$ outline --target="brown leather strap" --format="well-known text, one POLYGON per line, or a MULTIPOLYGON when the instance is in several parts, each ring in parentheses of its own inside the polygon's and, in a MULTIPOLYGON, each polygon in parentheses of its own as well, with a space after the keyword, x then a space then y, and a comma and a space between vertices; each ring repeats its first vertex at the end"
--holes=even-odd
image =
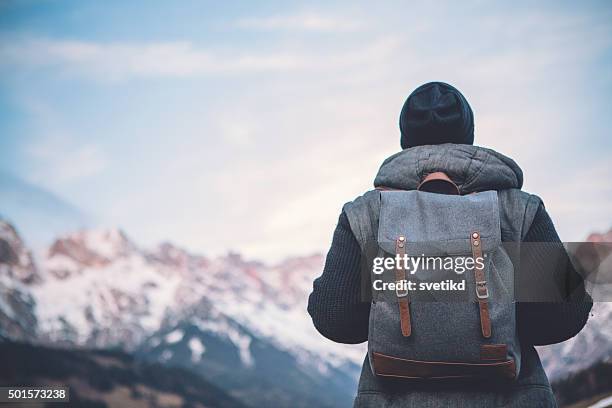
POLYGON ((507 360, 508 356, 507 348, 507 344, 484 344, 480 346, 480 354, 481 360, 502 361, 507 360))
MULTIPOLYGON (((401 290, 396 289, 396 294, 398 298, 401 330, 404 337, 409 337, 411 334, 411 324, 408 291, 407 289, 401 290)), ((396 253, 403 258, 406 252, 406 240, 404 236, 399 236, 396 241, 396 253)), ((395 274, 397 284, 406 280, 406 273, 404 268, 399 265, 396 265, 395 274)))
MULTIPOLYGON (((489 295, 484 268, 480 267, 481 263, 475 262, 474 270, 476 290, 477 300, 479 305, 482 333, 485 338, 491 338, 491 325, 488 307, 488 299, 489 295)), ((478 231, 473 231, 470 236, 472 252, 474 260, 478 258, 483 258, 482 246, 482 242, 480 234, 478 231)))
POLYGON ((406 297, 399 299, 399 304, 401 324, 401 330, 404 337, 408 337, 411 336, 411 321, 410 316, 409 299, 406 297))
POLYGON ((458 187, 450 178, 446 173, 439 171, 431 173, 424 177, 420 184, 418 185, 417 190, 422 191, 426 191, 451 195, 461 195, 458 187))
POLYGON ((516 368, 515 361, 511 359, 496 361, 489 361, 478 363, 452 362, 428 361, 412 360, 391 356, 376 352, 372 352, 372 367, 377 375, 387 377, 422 379, 445 379, 468 378, 485 378, 490 379, 495 378, 512 380, 516 378, 516 368))

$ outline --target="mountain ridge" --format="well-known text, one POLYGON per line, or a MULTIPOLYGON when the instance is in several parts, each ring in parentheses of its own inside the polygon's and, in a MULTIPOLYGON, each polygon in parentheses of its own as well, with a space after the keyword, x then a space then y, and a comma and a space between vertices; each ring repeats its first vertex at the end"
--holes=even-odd
POLYGON ((320 338, 307 316, 305 303, 314 277, 322 266, 323 258, 319 255, 292 258, 271 266, 258 261, 244 259, 237 253, 211 258, 191 253, 167 242, 150 249, 140 248, 120 229, 94 229, 64 234, 56 239, 37 261, 38 280, 25 286, 37 304, 32 307, 36 320, 35 337, 41 342, 65 347, 108 348, 118 347, 147 361, 187 368, 255 406, 273 406, 280 401, 284 401, 280 406, 350 406, 363 350, 346 349, 320 338), (169 342, 167 336, 180 328, 191 328, 189 340, 169 342), (241 376, 230 375, 234 367, 240 367, 241 376), (224 367, 223 359, 235 362, 224 367))
MULTIPOLYGON (((4 337, 21 340, 35 339, 44 344, 98 349, 119 347, 145 361, 186 368, 197 373, 248 405, 262 406, 350 406, 365 353, 365 345, 350 346, 331 343, 316 332, 306 312, 307 299, 314 278, 320 274, 325 260, 321 254, 287 258, 278 263, 268 264, 230 252, 224 256, 210 257, 193 253, 166 241, 150 249, 141 247, 119 228, 83 230, 60 235, 39 259, 33 256, 12 226, 0 220, 0 288, 5 295, 0 306, 1 327, 13 327, 4 337), (7 304, 22 318, 12 318, 3 312, 7 304), (17 328, 16 324, 22 320, 32 326, 17 328), (269 364, 271 360, 277 361, 282 370, 269 364), (305 403, 295 405, 296 395, 305 403), (239 376, 230 368, 240 368, 239 376)), ((565 343, 537 348, 551 380, 555 381, 612 356, 612 337, 603 323, 612 316, 612 307, 595 305, 594 316, 580 334, 565 343)), ((595 241, 605 238, 593 235, 595 241)))

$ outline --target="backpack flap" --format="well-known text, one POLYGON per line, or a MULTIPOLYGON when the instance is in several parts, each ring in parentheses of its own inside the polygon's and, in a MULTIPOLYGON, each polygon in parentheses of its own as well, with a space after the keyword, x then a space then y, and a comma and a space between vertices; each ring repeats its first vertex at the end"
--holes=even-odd
POLYGON ((481 238, 483 252, 487 253, 501 246, 501 231, 497 191, 488 191, 462 196, 441 194, 418 191, 382 191, 378 235, 378 244, 386 253, 395 254, 396 239, 400 236, 406 237, 406 254, 413 256, 427 255, 432 256, 450 256, 467 255, 472 253, 471 235, 477 231, 481 238))

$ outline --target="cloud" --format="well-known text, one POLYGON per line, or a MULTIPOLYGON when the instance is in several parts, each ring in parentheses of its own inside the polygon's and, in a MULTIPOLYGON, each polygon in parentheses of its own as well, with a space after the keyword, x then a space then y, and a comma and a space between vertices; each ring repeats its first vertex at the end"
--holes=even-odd
MULTIPOLYGON (((91 189, 86 201, 146 243, 169 238, 200 252, 217 253, 237 246, 250 256, 269 258, 327 248, 341 205, 370 187, 379 163, 398 148, 397 115, 409 90, 428 80, 447 80, 463 91, 475 110, 477 143, 490 146, 516 159, 526 172, 526 190, 541 194, 564 239, 579 236, 610 218, 603 203, 609 202, 610 191, 595 185, 588 188, 570 178, 607 153, 594 145, 605 134, 586 130, 583 124, 601 120, 585 103, 599 103, 599 95, 583 93, 585 81, 610 66, 601 56, 610 49, 610 23, 549 10, 546 14, 470 16, 461 31, 439 19, 430 21, 396 12, 382 23, 371 15, 366 40, 358 23, 340 18, 302 13, 263 17, 248 17, 232 23, 241 41, 233 42, 233 36, 211 48, 193 41, 137 42, 25 38, 16 41, 0 40, 0 73, 7 65, 38 79, 32 83, 51 82, 60 75, 105 81, 123 81, 121 87, 108 87, 118 101, 128 93, 138 102, 138 116, 129 109, 112 110, 117 120, 101 130, 89 124, 83 132, 62 103, 62 96, 31 90, 33 97, 42 96, 65 120, 41 134, 82 135, 77 138, 31 147, 29 170, 42 179, 46 169, 54 179, 70 181, 89 173, 96 188, 109 179, 119 180, 110 187, 91 189), (128 129, 119 147, 104 141, 104 150, 90 141, 101 141, 120 124, 128 129), (291 30, 309 33, 356 32, 355 36, 292 36, 291 30), (577 149, 568 143, 580 135, 585 160, 569 160, 577 149), (265 44, 249 41, 254 31, 276 31, 265 44), (131 80, 149 79, 145 95, 131 80), (182 78, 187 87, 178 87, 164 78, 182 78), (129 167, 142 170, 126 174, 121 170, 129 167), (132 154, 113 154, 127 148, 132 154), (199 81, 213 77, 214 83, 199 81), (300 237, 295 242, 286 236, 300 237)), ((64 195, 83 196, 83 183, 71 183, 64 195)), ((81 82, 74 86, 83 86, 81 103, 99 103, 81 82)), ((50 120, 38 114, 31 116, 44 131, 50 120)), ((605 95, 609 84, 596 92, 605 95)), ((590 173, 579 179, 591 180, 590 173)))
POLYGON ((38 140, 30 144, 26 149, 26 153, 37 165, 30 168, 32 180, 38 182, 45 181, 45 184, 54 185, 60 185, 86 179, 99 174, 105 170, 108 160, 102 149, 98 145, 88 142, 84 143, 69 137, 63 136, 51 135, 38 140))
POLYGON ((4 43, 0 45, 0 59, 3 65, 11 64, 34 67, 58 67, 72 72, 83 73, 101 78, 114 79, 125 79, 135 77, 186 77, 204 74, 285 70, 298 67, 304 63, 298 57, 289 54, 221 56, 195 46, 189 42, 164 42, 139 44, 121 43, 105 43, 65 40, 30 39, 10 44, 4 43))
POLYGON ((240 19, 235 23, 235 27, 250 29, 268 31, 278 30, 297 31, 326 32, 350 32, 359 30, 364 28, 365 26, 362 22, 345 18, 333 17, 310 12, 311 13, 303 13, 288 15, 279 15, 260 17, 251 17, 240 19))
POLYGON ((192 42, 111 43, 31 38, 10 42, 6 41, 0 42, 0 66, 11 66, 35 68, 54 68, 70 74, 81 74, 101 80, 126 80, 134 78, 189 77, 208 75, 229 75, 321 70, 335 70, 375 61, 383 54, 388 56, 400 43, 392 38, 377 38, 356 48, 326 54, 319 51, 285 51, 265 53, 232 52, 228 50, 222 53, 212 51, 196 46, 192 42))
POLYGON ((15 159, 18 166, 21 161, 27 163, 23 176, 29 181, 53 189, 64 185, 87 180, 104 172, 108 167, 110 159, 99 143, 94 141, 90 134, 84 135, 74 128, 75 117, 71 114, 67 115, 69 119, 65 119, 57 105, 57 100, 49 103, 38 97, 24 94, 17 98, 23 112, 28 119, 24 137, 17 152, 15 152, 15 159))

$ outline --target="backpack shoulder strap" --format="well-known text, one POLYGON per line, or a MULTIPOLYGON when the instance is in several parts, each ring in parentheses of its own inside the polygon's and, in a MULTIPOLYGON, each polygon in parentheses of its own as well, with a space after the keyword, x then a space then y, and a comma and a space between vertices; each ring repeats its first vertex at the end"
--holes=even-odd
POLYGON ((381 197, 381 192, 376 190, 372 190, 359 197, 343 206, 343 211, 347 216, 352 232, 356 239, 360 247, 361 253, 360 261, 361 275, 361 292, 362 300, 372 301, 371 280, 371 274, 368 272, 371 267, 370 260, 374 257, 377 250, 377 234, 379 222, 379 217, 381 197))
POLYGON ((369 244, 376 242, 378 229, 380 206, 380 191, 376 190, 370 190, 363 195, 348 203, 343 206, 343 210, 346 214, 353 233, 363 252, 369 244))
POLYGON ((521 242, 529 230, 539 207, 542 203, 541 197, 516 189, 507 189, 498 191, 499 204, 500 208, 500 221, 502 229, 502 241, 521 242))

